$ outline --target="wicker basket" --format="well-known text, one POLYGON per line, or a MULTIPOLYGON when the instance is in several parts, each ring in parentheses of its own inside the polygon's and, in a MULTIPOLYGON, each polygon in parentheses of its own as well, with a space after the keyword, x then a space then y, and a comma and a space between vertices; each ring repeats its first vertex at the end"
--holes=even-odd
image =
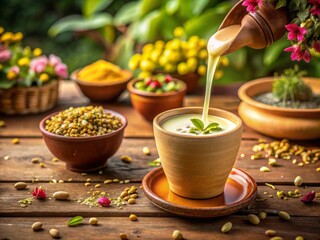
POLYGON ((53 108, 57 104, 58 95, 59 81, 53 81, 41 87, 36 87, 22 88, 17 87, 6 90, 0 90, 0 112, 10 115, 15 114, 22 114, 37 113, 44 112, 53 108))

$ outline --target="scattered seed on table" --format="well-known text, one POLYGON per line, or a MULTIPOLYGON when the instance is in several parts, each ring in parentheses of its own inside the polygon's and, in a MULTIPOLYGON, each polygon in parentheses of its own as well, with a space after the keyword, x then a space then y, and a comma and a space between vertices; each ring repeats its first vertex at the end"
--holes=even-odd
POLYGON ((54 157, 50 160, 53 162, 58 162, 60 160, 58 158, 54 157))
POLYGON ((103 173, 103 171, 101 170, 97 173, 100 175, 104 174, 103 173))
POLYGON ((105 184, 109 184, 113 182, 113 180, 109 179, 107 181, 106 179, 103 183, 105 184))
POLYGON ((131 163, 132 162, 132 158, 131 157, 127 155, 123 155, 122 157, 121 155, 121 160, 126 163, 131 163))
POLYGON ((305 163, 301 162, 299 163, 298 164, 299 168, 300 167, 304 166, 304 164, 305 163))
POLYGON ((98 221, 98 219, 94 217, 93 217, 89 219, 89 224, 92 225, 97 225, 98 221))
POLYGON ((82 176, 86 176, 88 174, 86 173, 81 173, 82 176))
POLYGON ((33 223, 31 227, 34 231, 38 231, 42 229, 43 224, 40 222, 37 222, 33 223))
POLYGON ((128 240, 128 238, 126 234, 124 233, 120 233, 119 237, 120 235, 120 239, 124 240, 128 240))
POLYGON ((242 153, 241 155, 240 153, 240 157, 243 158, 245 157, 245 154, 242 153))
POLYGON ((7 126, 6 125, 5 121, 4 120, 0 120, 0 128, 3 127, 7 126))
POLYGON ((27 188, 27 183, 23 182, 18 182, 13 186, 18 190, 22 190, 27 188))
POLYGON ((96 183, 95 188, 100 188, 101 186, 101 184, 97 184, 96 183))
POLYGON ((269 158, 268 161, 268 165, 273 166, 277 166, 277 162, 276 159, 272 158, 269 158))
POLYGON ((4 155, 4 160, 9 160, 10 156, 6 155, 5 157, 4 155))
POLYGON ((124 183, 126 183, 126 184, 131 182, 129 181, 131 180, 125 180, 124 183))
POLYGON ((64 183, 64 180, 59 180, 58 183, 64 183))
POLYGON ((39 163, 39 165, 42 169, 43 168, 45 167, 44 163, 39 163))
POLYGON ((35 157, 31 159, 31 162, 35 164, 41 162, 41 159, 39 157, 35 157))
POLYGON ((137 221, 138 219, 138 217, 134 214, 130 214, 129 219, 132 221, 137 221))
POLYGON ((304 238, 302 236, 298 236, 294 239, 297 240, 304 240, 304 238))
POLYGON ((275 236, 276 235, 276 231, 274 230, 266 230, 265 234, 267 234, 265 235, 272 237, 270 236, 275 236))
POLYGON ((50 228, 49 233, 53 238, 59 238, 60 236, 59 230, 57 229, 51 229, 50 228))
POLYGON ((280 210, 278 214, 279 216, 279 217, 285 220, 290 220, 290 216, 287 212, 281 211, 280 210))
POLYGON ((176 240, 180 240, 184 239, 182 233, 178 230, 174 230, 172 236, 173 239, 176 240))
POLYGON ((20 143, 20 139, 18 138, 14 138, 10 141, 14 144, 19 144, 20 143))
POLYGON ((279 236, 274 236, 276 237, 273 237, 269 240, 283 240, 283 238, 279 236))
POLYGON ((142 150, 145 155, 150 155, 151 153, 149 148, 147 147, 143 147, 143 149, 142 150))
POLYGON ((134 198, 130 198, 128 201, 128 204, 135 204, 135 199, 134 198))
POLYGON ((260 212, 258 215, 259 219, 263 220, 267 218, 267 213, 265 212, 260 212))
POLYGON ((320 167, 318 167, 317 169, 316 167, 316 172, 320 172, 320 167))
POLYGON ((232 223, 230 222, 225 223, 221 228, 221 232, 223 233, 225 233, 229 232, 232 228, 232 223))
POLYGON ((112 179, 113 183, 119 183, 121 181, 118 179, 113 179, 113 181, 112 179))
POLYGON ((261 172, 270 172, 271 171, 268 167, 262 166, 260 169, 261 172))
POLYGON ((254 225, 258 225, 260 223, 260 219, 255 215, 254 214, 250 214, 247 216, 250 223, 254 225))
POLYGON ((57 200, 67 200, 69 198, 70 194, 68 192, 64 191, 58 191, 53 194, 53 198, 57 200))
POLYGON ((87 182, 83 185, 88 186, 92 185, 89 183, 91 182, 87 182))
POLYGON ((302 177, 301 176, 297 176, 294 180, 294 185, 299 187, 300 186, 302 185, 303 181, 302 177))
POLYGON ((87 182, 91 182, 91 178, 87 178, 86 181, 87 182))

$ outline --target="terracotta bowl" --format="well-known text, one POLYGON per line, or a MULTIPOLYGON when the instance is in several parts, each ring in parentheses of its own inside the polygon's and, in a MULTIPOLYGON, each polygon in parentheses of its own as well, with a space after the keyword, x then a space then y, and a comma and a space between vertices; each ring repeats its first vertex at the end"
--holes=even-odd
POLYGON ((52 116, 57 114, 59 112, 56 112, 47 116, 40 122, 39 126, 46 145, 52 154, 62 161, 66 162, 66 168, 72 171, 83 172, 93 171, 104 167, 109 157, 111 157, 119 148, 122 142, 124 134, 124 130, 127 125, 127 121, 125 117, 118 113, 110 110, 104 110, 120 118, 123 126, 113 132, 101 136, 79 137, 66 137, 49 132, 45 130, 45 122, 52 116))
MULTIPOLYGON (((274 81, 272 77, 267 78, 263 78, 251 81, 241 86, 238 92, 238 94, 242 102, 239 107, 239 115, 248 126, 257 131, 266 135, 277 138, 287 138, 297 140, 304 140, 320 138, 320 109, 296 109, 273 106, 258 102, 253 99, 255 96, 272 91, 272 85, 274 81)), ((320 78, 304 78, 305 82, 311 87, 314 93, 320 94, 320 78)))
POLYGON ((131 80, 133 76, 131 72, 126 70, 122 70, 126 73, 127 77, 123 78, 123 80, 115 83, 101 83, 81 81, 82 80, 77 79, 77 73, 81 70, 79 69, 74 71, 71 75, 71 79, 75 81, 78 85, 84 95, 90 99, 91 101, 102 102, 111 102, 116 100, 126 88, 127 83, 131 80))
POLYGON ((155 116, 162 112, 170 109, 182 107, 183 103, 183 99, 186 93, 187 89, 186 85, 183 81, 176 79, 172 80, 179 82, 182 86, 180 90, 176 92, 168 92, 160 94, 142 91, 135 88, 134 84, 142 79, 134 79, 128 83, 127 88, 130 94, 131 101, 135 109, 148 121, 152 122, 155 116))
POLYGON ((201 77, 201 76, 195 73, 189 73, 185 75, 181 75, 177 73, 172 73, 174 74, 169 74, 174 78, 179 79, 185 82, 185 83, 187 87, 187 93, 192 93, 196 91, 198 89, 199 85, 199 81, 201 77))

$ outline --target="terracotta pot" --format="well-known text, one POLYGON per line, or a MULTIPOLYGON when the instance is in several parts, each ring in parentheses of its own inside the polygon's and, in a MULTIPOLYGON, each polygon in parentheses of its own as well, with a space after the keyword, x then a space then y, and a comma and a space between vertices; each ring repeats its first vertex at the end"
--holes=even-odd
POLYGON ((59 80, 54 80, 49 83, 44 85, 40 87, 35 86, 33 87, 16 87, 6 90, 0 89, 0 112, 10 115, 16 114, 23 115, 27 114, 44 112, 49 110, 56 106, 58 98, 59 84, 59 80))
MULTIPOLYGON (((259 132, 272 137, 281 138, 286 138, 298 140, 303 140, 320 138, 320 109, 296 109, 273 106, 258 102, 253 99, 254 97, 263 93, 270 92, 272 91, 272 85, 275 79, 271 78, 263 78, 248 82, 241 86, 238 92, 239 97, 243 101, 239 107, 239 115, 248 126, 259 132)), ((320 79, 312 78, 304 78, 305 82, 311 87, 314 93, 320 94, 320 79)))
POLYGON ((93 101, 100 102, 111 102, 116 100, 126 88, 127 83, 132 79, 133 75, 132 73, 126 70, 122 70, 126 72, 127 76, 121 81, 114 83, 101 83, 82 81, 78 79, 77 78, 77 73, 81 70, 79 69, 74 71, 71 75, 71 79, 75 81, 78 85, 83 94, 91 100, 93 101))
POLYGON ((113 132, 100 136, 78 137, 66 137, 49 132, 45 130, 45 122, 52 116, 57 114, 58 112, 49 115, 42 120, 39 125, 44 140, 51 153, 59 159, 66 162, 66 168, 72 171, 83 172, 93 171, 104 167, 109 157, 111 157, 119 148, 123 139, 124 130, 127 125, 127 121, 125 117, 118 113, 110 110, 104 110, 120 118, 123 126, 113 132))
POLYGON ((179 82, 182 86, 180 90, 176 92, 155 93, 142 91, 135 88, 134 84, 142 79, 134 79, 128 83, 127 88, 130 93, 131 102, 136 110, 148 121, 152 122, 155 116, 162 112, 170 109, 182 107, 183 103, 183 99, 186 93, 186 84, 180 80, 172 79, 179 82))
POLYGON ((199 85, 199 81, 201 77, 201 76, 195 73, 189 73, 185 75, 182 75, 175 73, 171 74, 169 74, 173 77, 177 79, 181 80, 185 82, 187 86, 187 93, 191 93, 195 92, 198 89, 199 85))
POLYGON ((153 121, 153 126, 157 149, 160 157, 163 168, 169 184, 170 190, 175 193, 183 197, 198 199, 210 198, 218 195, 222 193, 226 182, 234 164, 237 155, 241 140, 242 130, 242 120, 234 114, 223 110, 212 108, 209 109, 209 115, 221 117, 232 121, 236 126, 229 130, 212 135, 198 136, 180 134, 167 131, 162 128, 162 123, 167 119, 182 114, 202 114, 202 108, 195 107, 174 109, 159 114, 153 121))

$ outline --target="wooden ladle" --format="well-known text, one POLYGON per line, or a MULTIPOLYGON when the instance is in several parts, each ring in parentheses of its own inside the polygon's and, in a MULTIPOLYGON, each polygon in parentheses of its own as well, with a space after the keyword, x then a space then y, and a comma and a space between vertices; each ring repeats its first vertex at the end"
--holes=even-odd
POLYGON ((223 53, 224 54, 230 53, 235 51, 245 46, 248 46, 255 49, 261 49, 266 47, 270 45, 274 42, 280 39, 286 32, 285 25, 290 22, 289 14, 285 6, 278 9, 276 9, 274 4, 269 2, 263 4, 263 6, 257 11, 253 13, 248 13, 243 5, 241 4, 245 1, 241 0, 231 9, 223 21, 219 28, 219 30, 231 25, 240 24, 241 28, 237 36, 231 44, 230 48, 223 53))

